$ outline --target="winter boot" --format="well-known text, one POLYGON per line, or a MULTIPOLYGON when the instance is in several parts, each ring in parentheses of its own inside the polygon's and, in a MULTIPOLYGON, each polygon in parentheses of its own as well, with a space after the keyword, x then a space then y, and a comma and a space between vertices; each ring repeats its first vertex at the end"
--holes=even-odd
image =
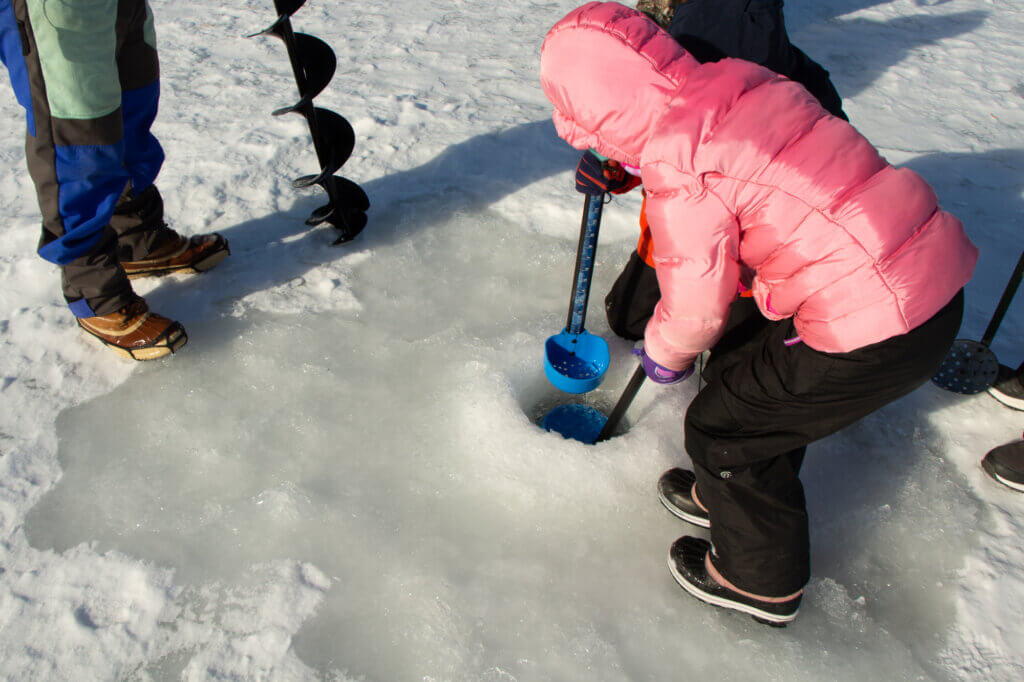
POLYGON ((129 279, 166 274, 174 272, 189 273, 202 272, 210 269, 226 258, 230 253, 227 240, 219 234, 198 235, 187 238, 175 233, 174 238, 166 242, 146 258, 132 261, 120 261, 129 279))
POLYGON ((1000 365, 998 374, 995 383, 987 390, 993 397, 1005 405, 1018 410, 1024 410, 1024 364, 1015 371, 1004 365, 1000 365))
POLYGON ((776 627, 783 627, 796 617, 802 597, 802 592, 791 598, 783 601, 764 601, 750 597, 720 584, 709 573, 706 565, 712 545, 704 539, 682 536, 672 545, 668 559, 670 571, 678 584, 691 595, 704 602, 716 606, 735 610, 751 615, 756 621, 776 627))
POLYGON ((187 336, 181 324, 150 312, 146 302, 139 296, 131 303, 111 314, 77 319, 79 325, 85 332, 116 352, 126 357, 136 360, 152 360, 175 352, 187 343, 187 336))
POLYGON ((701 505, 696 495, 696 478, 693 472, 679 468, 673 468, 664 473, 660 478, 658 484, 659 499, 670 512, 681 519, 703 528, 710 528, 709 512, 701 505))
POLYGON ((186 238, 170 228, 163 219, 164 215, 162 197, 154 184, 136 195, 130 187, 126 187, 115 208, 110 224, 118 236, 118 258, 129 279, 178 272, 185 273, 206 271, 218 264, 230 254, 227 240, 219 234, 201 235, 186 238))
POLYGON ((981 463, 984 470, 997 481, 1015 490, 1024 492, 1024 439, 1002 445, 991 450, 983 459, 981 463))

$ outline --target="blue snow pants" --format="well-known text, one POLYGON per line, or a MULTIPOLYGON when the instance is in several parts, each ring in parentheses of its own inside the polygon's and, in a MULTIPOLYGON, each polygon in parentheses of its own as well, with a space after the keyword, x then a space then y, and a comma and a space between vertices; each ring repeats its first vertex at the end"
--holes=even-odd
POLYGON ((149 130, 156 116, 159 97, 159 72, 152 13, 147 0, 0 0, 0 56, 7 68, 16 97, 26 112, 26 158, 29 173, 34 183, 43 222, 38 254, 61 267, 64 295, 73 313, 80 317, 108 314, 131 302, 134 294, 116 255, 118 236, 110 224, 115 207, 124 195, 141 192, 153 184, 164 159, 163 149, 149 130))

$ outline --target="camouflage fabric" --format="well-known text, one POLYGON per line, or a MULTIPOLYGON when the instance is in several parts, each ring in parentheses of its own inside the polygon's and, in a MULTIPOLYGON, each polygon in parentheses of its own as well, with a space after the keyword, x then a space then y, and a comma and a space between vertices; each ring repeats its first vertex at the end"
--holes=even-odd
POLYGON ((636 9, 644 13, 657 23, 663 28, 667 29, 670 23, 676 7, 681 4, 684 4, 688 0, 639 0, 637 4, 636 9))

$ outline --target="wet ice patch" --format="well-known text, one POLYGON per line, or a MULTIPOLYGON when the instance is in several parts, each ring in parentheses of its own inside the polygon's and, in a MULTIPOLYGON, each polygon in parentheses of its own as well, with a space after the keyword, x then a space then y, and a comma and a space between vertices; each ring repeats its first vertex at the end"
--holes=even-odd
MULTIPOLYGON (((665 678, 683 669, 738 678, 861 679, 866 675, 913 677, 937 672, 928 656, 939 650, 951 605, 933 583, 950 579, 960 564, 929 529, 936 511, 919 502, 942 492, 951 518, 966 508, 940 465, 918 469, 920 456, 887 472, 886 451, 929 452, 929 433, 890 430, 884 415, 819 447, 826 464, 810 467, 816 574, 799 620, 787 630, 782 650, 778 633, 742 617, 703 606, 678 589, 664 566, 671 541, 690 530, 657 502, 656 479, 667 467, 684 463, 681 419, 697 385, 643 386, 629 412, 630 432, 602 444, 584 445, 538 427, 539 414, 565 400, 543 376, 543 342, 563 324, 576 245, 574 234, 546 238, 488 211, 456 210, 423 202, 397 205, 379 215, 386 228, 362 246, 373 257, 346 263, 349 291, 360 306, 287 314, 250 307, 193 325, 194 343, 174 362, 142 367, 112 393, 64 412, 57 422, 63 478, 26 518, 26 534, 35 547, 67 552, 86 541, 102 552, 115 550, 174 571, 173 608, 163 614, 160 662, 151 668, 153 677, 326 676, 377 679, 591 678, 598 669, 603 679, 665 678), (871 453, 851 486, 843 453, 871 453), (841 642, 822 659, 821 641, 841 642)), ((636 366, 628 343, 613 339, 595 305, 587 327, 612 341, 612 365, 602 386, 584 398, 610 410, 636 366)), ((606 291, 630 247, 622 244, 599 251, 593 291, 606 291)), ((117 622, 119 609, 101 604, 78 612, 82 622, 117 622)), ((961 532, 946 532, 945 541, 963 549, 970 539, 961 532)))

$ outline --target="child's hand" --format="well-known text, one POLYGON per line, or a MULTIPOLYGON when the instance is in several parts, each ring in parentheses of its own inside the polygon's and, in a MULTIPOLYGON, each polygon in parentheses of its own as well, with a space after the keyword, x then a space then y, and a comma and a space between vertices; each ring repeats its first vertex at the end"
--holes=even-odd
POLYGON ((690 376, 694 370, 693 364, 686 368, 678 371, 669 369, 661 365, 649 357, 646 353, 644 347, 634 348, 631 352, 639 357, 647 377, 656 383, 665 385, 681 382, 690 376))
POLYGON ((599 195, 606 192, 615 194, 626 193, 641 184, 640 178, 631 175, 617 162, 610 159, 603 163, 593 152, 588 150, 582 156, 578 164, 576 174, 576 190, 582 193, 592 195, 599 195))

